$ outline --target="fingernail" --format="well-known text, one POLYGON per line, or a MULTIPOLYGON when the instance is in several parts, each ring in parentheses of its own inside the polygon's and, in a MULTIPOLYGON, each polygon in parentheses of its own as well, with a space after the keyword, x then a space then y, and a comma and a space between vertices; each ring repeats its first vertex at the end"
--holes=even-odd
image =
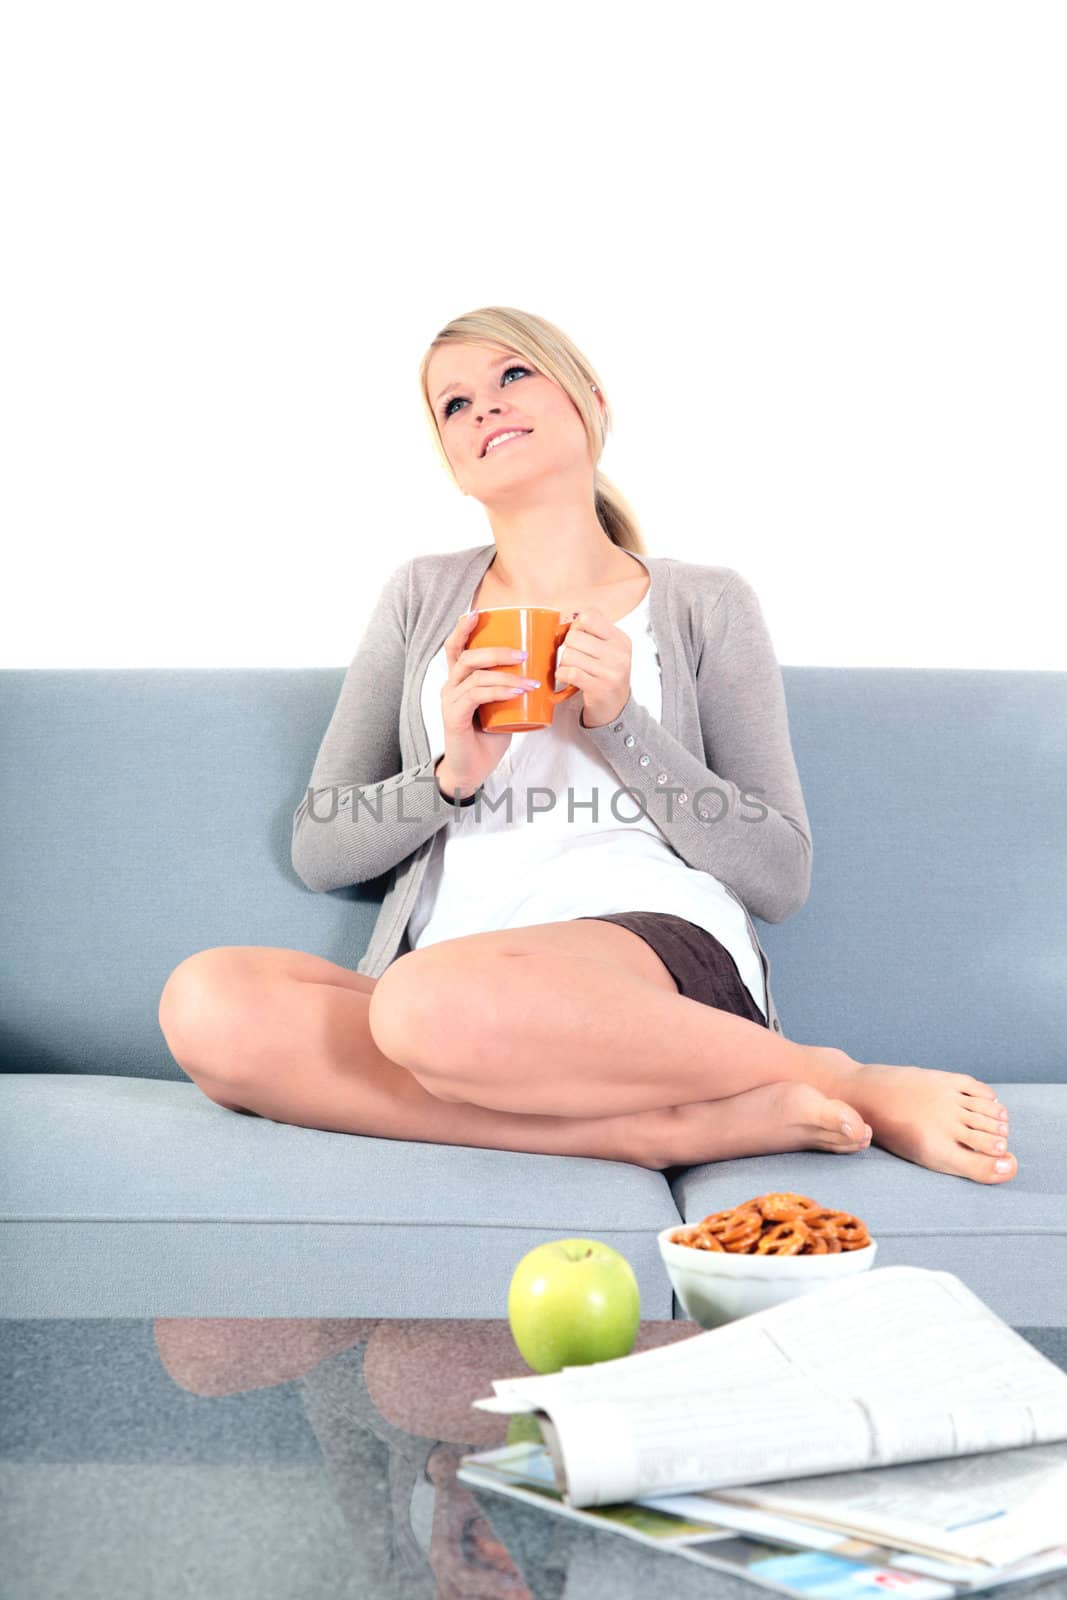
POLYGON ((1000 1152, 1006 1151, 1006 1140, 997 1140, 995 1143, 995 1149, 1000 1152))
POLYGON ((1004 1159, 995 1161, 995 1170, 999 1172, 1005 1172, 1010 1169, 1011 1163, 1008 1159, 1004 1159))
POLYGON ((840 1125, 844 1135, 851 1137, 853 1132, 851 1125, 847 1122, 843 1121, 840 1125))

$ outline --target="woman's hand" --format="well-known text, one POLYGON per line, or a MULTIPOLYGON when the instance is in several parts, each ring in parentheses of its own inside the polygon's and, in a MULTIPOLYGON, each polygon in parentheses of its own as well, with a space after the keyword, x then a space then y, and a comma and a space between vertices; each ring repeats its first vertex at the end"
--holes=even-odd
POLYGON ((478 612, 462 615, 444 647, 449 669, 447 680, 440 693, 446 751, 435 773, 439 787, 449 798, 457 788, 464 798, 478 789, 490 772, 497 766, 511 743, 511 732, 487 732, 474 725, 475 712, 482 703, 516 698, 516 688, 527 685, 519 652, 500 647, 462 648, 477 621, 478 612), (512 671, 498 670, 503 663, 511 664, 512 671))
POLYGON ((632 647, 629 636, 609 620, 601 609, 589 608, 577 614, 557 655, 557 688, 572 683, 582 690, 583 705, 580 721, 584 727, 598 727, 618 716, 629 699, 632 647))

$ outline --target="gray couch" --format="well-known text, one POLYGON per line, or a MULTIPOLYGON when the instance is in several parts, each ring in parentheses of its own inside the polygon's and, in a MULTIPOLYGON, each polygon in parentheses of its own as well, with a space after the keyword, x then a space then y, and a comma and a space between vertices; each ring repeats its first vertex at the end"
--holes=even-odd
POLYGON ((794 746, 814 832, 815 870, 809 903, 787 923, 762 929, 786 1036, 842 1046, 858 1058, 970 1071, 994 1084, 1010 1109, 1019 1176, 996 1188, 926 1171, 874 1148, 856 1157, 801 1153, 660 1173, 609 1162, 399 1142, 301 1128, 230 1113, 206 1098, 177 1067, 158 1028, 157 1003, 168 972, 193 950, 232 943, 303 948, 353 968, 366 945, 383 882, 315 896, 295 877, 289 861, 290 821, 341 685, 340 670, 9 670, 2 673, 4 862, 0 1104, 0 1314, 8 1317, 191 1316, 503 1316, 511 1268, 525 1250, 549 1236, 597 1235, 624 1251, 638 1274, 646 1318, 679 1314, 654 1244, 657 1230, 774 1187, 796 1189, 864 1216, 880 1243, 879 1265, 905 1262, 953 1270, 1012 1324, 1062 1339, 1067 1323, 1067 816, 1067 672, 784 668, 794 746))

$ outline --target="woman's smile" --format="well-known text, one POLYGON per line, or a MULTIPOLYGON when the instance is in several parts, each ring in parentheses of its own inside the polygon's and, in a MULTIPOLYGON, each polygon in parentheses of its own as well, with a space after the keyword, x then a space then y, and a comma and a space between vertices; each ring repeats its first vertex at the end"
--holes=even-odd
POLYGON ((513 433, 508 436, 501 436, 499 442, 495 440, 490 442, 485 451, 486 457, 528 436, 527 431, 513 433))

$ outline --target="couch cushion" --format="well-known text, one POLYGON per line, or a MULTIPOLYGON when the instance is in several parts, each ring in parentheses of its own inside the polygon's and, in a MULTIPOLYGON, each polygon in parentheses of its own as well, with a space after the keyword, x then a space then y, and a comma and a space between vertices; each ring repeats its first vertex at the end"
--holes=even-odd
POLYGON ((673 1295, 656 1247, 656 1233, 679 1220, 664 1174, 616 1162, 387 1140, 309 1129, 225 1111, 188 1081, 52 1073, 0 1075, 0 1314, 7 1317, 216 1316, 269 1317, 504 1317, 511 1273, 522 1254, 547 1238, 591 1235, 625 1253, 637 1276, 645 1318, 671 1318, 673 1295))
POLYGON ((3 892, 0 896, 0 964, 5 975, 0 1040, 0 1070, 151 1077, 189 1082, 166 1045, 157 1018, 160 993, 173 967, 195 951, 226 945, 262 945, 307 951, 353 970, 367 947, 386 879, 315 895, 295 876, 290 859, 292 820, 344 676, 343 669, 181 669, 43 669, 0 672, 0 723, 4 730, 3 892))
POLYGON ((1067 1329, 1067 1084, 993 1084, 1011 1114, 1010 1146, 1020 1165, 1016 1177, 1006 1184, 987 1185, 927 1170, 875 1147, 851 1156, 804 1152, 712 1163, 673 1174, 671 1186, 683 1217, 689 1222, 771 1190, 793 1190, 862 1217, 879 1244, 876 1266, 908 1264, 953 1272, 1011 1326, 1067 1329))
MULTIPOLYGON (((322 894, 309 892, 291 869, 291 824, 344 677, 345 668, 43 669, 0 671, 0 719, 5 735, 4 892, 0 897, 0 959, 6 980, 0 1027, 0 1068, 19 1071, 149 1076, 185 1082, 157 1024, 158 999, 169 972, 192 952, 221 945, 258 944, 308 951, 353 969, 366 949, 387 878, 322 894)), ((839 1046, 860 1059, 926 1063, 993 1077, 1034 1082, 1066 1081, 1067 970, 1067 672, 785 666, 783 672, 792 741, 814 836, 814 874, 809 901, 782 924, 758 927, 787 1038, 839 1046)))
POLYGON ((813 876, 809 899, 796 915, 758 932, 771 962, 771 983, 786 1038, 845 1049, 858 1060, 923 1064, 1011 1082, 1067 1082, 1067 982, 1067 805, 1067 672, 962 669, 784 667, 792 742, 812 828, 813 876))

